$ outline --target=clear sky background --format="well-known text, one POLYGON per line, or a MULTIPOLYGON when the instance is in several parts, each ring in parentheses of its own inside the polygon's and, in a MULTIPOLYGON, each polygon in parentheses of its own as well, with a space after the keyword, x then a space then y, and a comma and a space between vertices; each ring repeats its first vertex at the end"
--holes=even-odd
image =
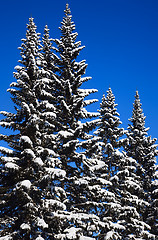
MULTIPOLYGON (((132 114, 132 110, 136 88, 139 92, 143 109, 146 116, 146 127, 150 127, 149 133, 153 137, 158 137, 158 40, 158 0, 99 0, 95 1, 85 0, 68 0, 72 12, 73 20, 76 25, 76 30, 78 33, 78 38, 86 48, 80 52, 80 59, 86 59, 88 66, 86 75, 92 76, 92 80, 84 85, 85 88, 97 88, 99 92, 90 96, 99 99, 100 103, 103 94, 111 86, 116 98, 116 103, 118 103, 118 110, 124 128, 127 128, 128 123, 128 119, 132 114)), ((60 32, 58 29, 64 15, 64 11, 67 0, 29 0, 25 1, 17 0, 2 0, 0 3, 1 12, 0 13, 0 82, 0 110, 13 111, 13 104, 10 98, 10 94, 6 92, 9 85, 14 80, 13 75, 14 67, 17 65, 20 58, 20 51, 16 49, 21 45, 21 38, 25 38, 26 29, 26 25, 30 16, 34 17, 38 32, 42 33, 46 23, 50 29, 50 34, 52 38, 60 38, 60 32)), ((91 109, 95 112, 99 107, 99 103, 95 103, 91 109)))

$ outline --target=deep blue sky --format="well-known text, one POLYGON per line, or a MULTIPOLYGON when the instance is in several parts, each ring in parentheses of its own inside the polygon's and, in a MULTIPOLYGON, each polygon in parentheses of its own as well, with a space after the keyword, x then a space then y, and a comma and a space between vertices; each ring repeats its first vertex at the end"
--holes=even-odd
MULTIPOLYGON (((158 137, 158 93, 158 0, 99 0, 95 1, 85 0, 68 0, 72 12, 73 20, 76 25, 76 30, 78 33, 78 38, 86 47, 80 54, 80 59, 86 59, 88 64, 87 75, 92 76, 92 80, 87 83, 84 87, 91 88, 98 88, 98 93, 90 97, 98 98, 100 102, 103 95, 110 85, 116 97, 116 101, 118 104, 118 110, 124 127, 127 128, 128 120, 132 113, 132 105, 134 100, 135 90, 138 89, 146 118, 146 126, 151 128, 149 132, 153 137, 158 137)), ((0 91, 0 110, 5 110, 12 111, 13 105, 10 99, 10 94, 5 91, 14 79, 12 74, 17 63, 20 58, 19 50, 17 50, 21 43, 21 38, 25 37, 26 25, 30 16, 34 17, 34 20, 38 28, 37 31, 43 33, 43 29, 45 24, 49 25, 51 38, 56 38, 60 36, 59 26, 64 14, 63 14, 67 0, 29 0, 25 1, 17 0, 1 0, 0 25, 1 32, 0 43, 0 82, 1 86, 0 91)), ((93 111, 98 108, 100 104, 94 104, 93 111)))

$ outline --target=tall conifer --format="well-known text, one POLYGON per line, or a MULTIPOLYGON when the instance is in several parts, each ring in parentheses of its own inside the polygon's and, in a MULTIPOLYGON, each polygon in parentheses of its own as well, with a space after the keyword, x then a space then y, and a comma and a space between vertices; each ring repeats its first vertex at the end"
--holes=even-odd
POLYGON ((76 59, 80 52, 85 46, 81 46, 81 42, 76 40, 78 34, 74 32, 75 28, 75 24, 71 21, 72 15, 67 3, 64 17, 60 27, 61 33, 61 39, 55 39, 55 43, 57 44, 57 53, 56 58, 59 68, 58 77, 59 75, 59 81, 57 81, 58 91, 58 112, 59 110, 58 118, 62 124, 61 130, 57 133, 59 146, 58 148, 61 162, 66 170, 67 181, 63 183, 65 186, 67 195, 69 200, 67 203, 67 207, 68 211, 71 211, 72 219, 72 226, 75 226, 81 230, 81 235, 88 236, 93 236, 93 233, 97 232, 97 227, 100 221, 98 217, 91 211, 91 207, 86 205, 87 199, 86 192, 84 189, 93 173, 92 171, 88 171, 89 167, 89 160, 85 157, 85 152, 80 150, 88 148, 87 141, 91 141, 92 135, 88 133, 94 128, 97 120, 87 121, 88 118, 92 118, 98 116, 98 113, 91 113, 87 111, 85 107, 90 104, 98 100, 84 100, 89 94, 98 91, 94 89, 81 89, 82 84, 91 78, 84 76, 87 66, 84 59, 78 63, 76 59), (93 228, 89 227, 93 225, 93 228))
POLYGON ((98 126, 99 126, 97 132, 96 130, 97 135, 102 139, 100 140, 104 143, 103 150, 103 156, 105 161, 108 166, 108 170, 111 176, 114 175, 117 170, 118 162, 118 157, 116 153, 115 155, 115 150, 119 149, 123 144, 124 140, 120 139, 123 135, 124 133, 124 129, 119 127, 122 122, 121 122, 119 117, 119 113, 118 113, 116 108, 117 104, 115 102, 115 97, 110 87, 109 88, 107 92, 107 96, 103 95, 102 101, 99 112, 100 112, 100 120, 98 126))
MULTIPOLYGON (((8 143, 9 148, 0 147, 0 151, 5 156, 1 156, 1 203, 1 236, 8 236, 9 239, 37 239, 35 238, 51 239, 54 234, 54 232, 50 225, 47 224, 47 217, 46 212, 50 213, 50 209, 55 207, 56 210, 66 209, 64 205, 54 199, 50 200, 52 198, 51 187, 52 178, 60 179, 64 177, 64 171, 53 169, 59 165, 57 155, 47 144, 44 132, 50 123, 45 119, 45 115, 48 116, 48 111, 43 106, 43 99, 44 91, 47 80, 41 76, 41 70, 38 66, 40 62, 40 49, 41 47, 38 33, 36 33, 36 27, 31 17, 27 26, 26 39, 22 39, 22 43, 20 48, 21 54, 20 66, 16 66, 14 76, 18 81, 12 83, 8 91, 12 94, 12 99, 15 105, 15 113, 10 113, 3 111, 2 114, 7 117, 1 121, 0 124, 3 127, 12 129, 14 132, 10 135, 1 135, 0 138, 8 143)), ((55 118, 54 107, 50 104, 51 111, 51 119, 55 118)))
POLYGON ((34 89, 39 73, 37 63, 39 56, 39 34, 36 33, 36 27, 32 18, 30 18, 27 26, 26 39, 22 39, 22 43, 20 48, 21 52, 22 60, 20 60, 21 66, 17 66, 14 75, 18 82, 12 82, 11 87, 8 91, 11 93, 13 102, 17 105, 15 106, 16 114, 5 112, 3 110, 2 114, 7 117, 0 123, 2 127, 9 128, 18 131, 13 134, 8 136, 4 135, 1 135, 1 139, 9 143, 8 144, 13 150, 9 148, 0 147, 0 152, 5 155, 1 158, 2 164, 1 173, 2 177, 1 179, 4 190, 1 196, 4 196, 1 213, 2 235, 9 233, 16 239, 21 238, 29 239, 30 234, 34 235, 34 230, 38 228, 34 221, 38 217, 39 190, 35 183, 40 177, 40 171, 37 171, 32 161, 37 158, 37 149, 41 142, 40 138, 39 127, 40 123, 39 116, 39 112, 36 110, 39 106, 38 100, 34 89))
POLYGON ((139 199, 142 199, 147 202, 145 207, 140 208, 140 213, 143 217, 143 220, 150 225, 151 229, 150 232, 157 235, 157 228, 158 220, 156 216, 157 214, 157 203, 158 199, 156 194, 157 175, 156 168, 157 145, 155 144, 156 138, 152 139, 148 134, 149 128, 145 127, 145 117, 142 110, 139 96, 138 91, 136 91, 135 100, 133 106, 133 113, 131 118, 129 119, 131 123, 129 125, 127 134, 128 144, 126 148, 128 156, 134 158, 137 162, 137 166, 136 173, 142 186, 143 186, 143 191, 138 195, 139 199))
POLYGON ((101 148, 101 155, 105 165, 107 167, 101 170, 100 171, 100 176, 103 180, 103 178, 108 181, 106 186, 102 186, 104 192, 104 188, 108 192, 109 196, 104 199, 104 208, 101 210, 100 215, 101 219, 106 223, 106 227, 102 228, 101 233, 102 238, 105 237, 105 239, 121 239, 121 233, 124 228, 118 221, 118 217, 121 210, 121 204, 118 192, 116 188, 117 186, 114 180, 112 181, 119 169, 120 159, 121 161, 122 156, 119 150, 122 145, 124 140, 120 139, 124 133, 124 129, 119 127, 121 123, 116 107, 117 105, 115 102, 115 97, 110 87, 107 92, 107 96, 103 95, 102 102, 100 105, 100 115, 98 123, 98 128, 95 132, 98 138, 97 142, 93 146, 94 149, 97 149, 98 142, 100 142, 101 148))

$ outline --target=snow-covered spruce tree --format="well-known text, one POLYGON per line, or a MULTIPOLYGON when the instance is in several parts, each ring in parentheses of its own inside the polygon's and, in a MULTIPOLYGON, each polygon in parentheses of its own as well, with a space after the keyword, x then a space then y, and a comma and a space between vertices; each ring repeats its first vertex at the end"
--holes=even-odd
POLYGON ((99 109, 100 115, 100 120, 98 124, 98 128, 96 132, 97 136, 99 136, 101 140, 103 143, 103 153, 104 161, 106 162, 110 176, 112 176, 117 172, 118 168, 119 159, 117 155, 116 153, 115 155, 115 149, 118 150, 123 144, 124 140, 120 139, 123 135, 124 133, 124 129, 119 127, 122 122, 120 121, 119 114, 116 108, 117 104, 115 102, 115 97, 110 87, 109 88, 107 92, 107 96, 103 95, 102 102, 100 105, 100 111, 99 109))
POLYGON ((140 198, 139 197, 143 191, 143 187, 141 182, 139 181, 139 177, 136 172, 137 166, 137 162, 136 160, 132 158, 127 156, 126 153, 117 151, 118 156, 119 154, 120 161, 119 159, 118 169, 117 173, 112 177, 111 178, 112 186, 114 186, 115 192, 115 194, 119 200, 121 206, 119 210, 120 210, 118 216, 118 223, 124 227, 120 233, 121 237, 121 239, 134 239, 132 240, 141 239, 149 239, 153 240, 155 239, 154 235, 153 235, 149 233, 150 225, 146 224, 139 210, 146 206, 146 201, 140 198))
MULTIPOLYGON (((104 201, 102 201, 102 207, 99 214, 100 218, 106 225, 101 228, 100 239, 104 239, 104 237, 107 239, 121 239, 121 233, 125 227, 118 223, 118 217, 121 207, 120 199, 118 194, 115 188, 116 188, 115 182, 112 182, 111 177, 115 175, 119 168, 120 158, 121 154, 119 153, 119 149, 123 144, 124 140, 120 139, 124 133, 124 129, 118 127, 121 123, 116 107, 115 98, 110 87, 107 92, 107 96, 103 95, 102 102, 100 105, 100 116, 97 124, 99 128, 95 132, 96 138, 96 142, 93 137, 94 142, 91 147, 94 151, 98 152, 98 145, 100 149, 99 151, 99 155, 102 156, 102 160, 106 167, 102 167, 95 175, 99 176, 99 179, 103 179, 108 183, 105 185, 100 185, 104 197, 104 201), (104 194, 107 193, 107 196, 104 194)), ((92 154, 89 151, 88 154, 92 154)))
POLYGON ((20 48, 21 52, 22 60, 18 61, 23 65, 15 68, 17 72, 13 74, 18 81, 11 84, 11 88, 7 91, 11 92, 13 102, 17 105, 15 106, 16 113, 1 112, 6 118, 1 121, 1 127, 8 128, 19 131, 11 135, 1 135, 1 140, 7 141, 9 146, 13 149, 1 147, 0 150, 4 157, 1 157, 2 166, 1 171, 1 183, 4 188, 4 192, 2 193, 1 224, 2 231, 1 236, 8 234, 16 238, 29 238, 29 234, 32 233, 32 228, 29 224, 33 225, 37 211, 35 200, 33 196, 34 194, 37 202, 37 204, 39 199, 38 194, 38 190, 36 186, 32 186, 32 181, 36 181, 40 176, 40 172, 34 173, 34 168, 32 162, 36 155, 35 150, 39 143, 39 118, 36 110, 38 107, 38 101, 33 88, 38 77, 38 71, 37 62, 39 51, 39 34, 36 33, 36 27, 33 21, 33 18, 30 18, 27 27, 26 39, 22 39, 22 44, 20 48))
POLYGON ((42 88, 41 94, 42 96, 42 101, 39 103, 42 108, 42 116, 44 116, 44 121, 45 123, 42 129, 43 131, 43 140, 48 148, 52 150, 52 154, 54 157, 54 152, 58 152, 60 158, 52 158, 52 160, 49 158, 45 161, 46 171, 50 175, 44 175, 42 182, 45 182, 46 189, 43 189, 44 195, 45 200, 43 201, 44 205, 42 212, 45 220, 49 227, 45 231, 50 238, 51 239, 78 239, 79 235, 83 235, 82 229, 77 227, 71 219, 78 218, 78 214, 74 216, 69 208, 66 208, 68 200, 66 196, 70 194, 67 194, 67 188, 65 187, 67 182, 67 178, 65 175, 68 170, 66 165, 64 161, 61 161, 60 150, 62 144, 60 140, 64 137, 64 138, 69 137, 70 132, 66 131, 60 117, 61 116, 60 101, 60 75, 57 70, 60 72, 56 62, 54 59, 53 48, 49 34, 49 30, 47 26, 46 26, 44 31, 42 53, 40 56, 40 60, 42 83, 43 86, 41 86, 41 79, 38 82, 37 86, 42 88), (51 164, 52 161, 55 164, 51 164))
MULTIPOLYGON (((74 33, 75 27, 74 23, 71 20, 71 12, 67 3, 65 13, 60 30, 62 34, 60 40, 58 39, 54 40, 57 45, 57 54, 56 58, 59 68, 58 76, 60 80, 56 80, 58 92, 58 112, 57 117, 62 124, 60 131, 57 134, 59 146, 58 147, 58 152, 62 164, 66 172, 67 181, 63 182, 63 185, 65 189, 69 200, 66 205, 68 210, 71 214, 70 222, 74 228, 74 226, 81 231, 81 235, 90 237, 99 232, 100 225, 105 223, 100 221, 100 218, 95 214, 97 210, 98 199, 101 201, 108 195, 107 191, 95 201, 94 205, 91 198, 90 201, 90 193, 94 200, 94 194, 99 194, 99 188, 97 191, 97 184, 100 183, 100 179, 96 180, 96 177, 94 173, 95 167, 101 168, 101 164, 106 165, 102 161, 97 159, 93 161, 87 158, 84 151, 88 146, 88 141, 91 141, 92 136, 88 133, 95 127, 97 120, 86 121, 86 119, 98 116, 98 114, 88 112, 85 107, 98 100, 84 100, 91 93, 96 92, 96 89, 81 89, 82 84, 91 78, 84 76, 87 65, 84 61, 77 62, 76 59, 80 52, 83 48, 80 42, 76 42, 77 33, 74 33), (89 185, 93 187, 91 189, 87 187, 89 185), (78 150, 82 148, 83 152, 78 150), (93 183, 94 179, 96 183, 93 183)), ((103 179, 103 186, 108 183, 103 179)), ((61 239, 62 235, 58 234, 57 238, 61 239)), ((77 238, 74 234, 74 239, 78 239, 77 238)))
MULTIPOLYGON (((40 55, 40 44, 39 35, 36 31, 36 27, 31 17, 27 26, 26 39, 22 39, 22 43, 20 48, 22 60, 18 61, 22 64, 14 69, 18 70, 13 74, 17 81, 12 83, 8 91, 12 94, 12 99, 15 105, 15 113, 10 113, 3 111, 2 113, 6 118, 1 121, 0 125, 5 128, 11 128, 14 132, 10 135, 0 135, 0 138, 8 143, 8 148, 0 147, 0 150, 3 156, 1 156, 1 178, 0 180, 1 188, 0 192, 1 196, 1 200, 0 204, 1 208, 0 220, 1 226, 0 236, 8 236, 8 239, 53 239, 53 230, 58 228, 58 224, 54 225, 54 229, 44 221, 48 219, 45 216, 52 208, 60 211, 65 208, 64 204, 53 199, 52 200, 51 183, 52 178, 56 180, 64 178, 64 171, 53 169, 59 166, 59 162, 57 156, 53 150, 48 148, 44 133, 47 129, 49 124, 48 117, 46 122, 45 115, 48 116, 51 108, 51 113, 54 109, 52 105, 45 106, 43 98, 46 80, 42 78, 41 70, 38 66, 40 55)), ((52 114, 51 119, 56 116, 52 114)))
POLYGON ((156 162, 156 157, 158 153, 156 149, 158 147, 155 143, 156 139, 151 139, 151 136, 148 135, 149 128, 145 128, 145 117, 142 110, 139 96, 138 91, 136 91, 135 100, 133 106, 133 116, 129 119, 131 123, 129 125, 127 135, 128 143, 126 147, 127 153, 128 155, 137 161, 137 166, 136 173, 139 178, 139 181, 143 188, 143 190, 138 196, 139 199, 146 201, 146 206, 141 208, 140 209, 140 213, 143 217, 143 220, 150 225, 151 229, 150 232, 156 236, 158 235, 157 228, 158 230, 158 207, 157 202, 158 204, 157 187, 157 181, 158 175, 156 169, 157 169, 156 162))

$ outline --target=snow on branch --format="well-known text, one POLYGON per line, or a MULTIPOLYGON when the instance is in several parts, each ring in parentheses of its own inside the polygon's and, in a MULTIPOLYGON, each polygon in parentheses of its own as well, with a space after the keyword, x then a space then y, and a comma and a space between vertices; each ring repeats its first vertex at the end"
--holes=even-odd
POLYGON ((7 155, 12 156, 14 152, 13 150, 3 147, 0 147, 0 152, 7 155))
POLYGON ((98 91, 97 89, 78 89, 78 92, 81 97, 85 97, 92 93, 94 93, 98 91))
POLYGON ((51 175, 52 178, 59 177, 57 178, 62 178, 60 177, 64 178, 66 176, 66 172, 64 170, 52 168, 48 167, 50 168, 45 168, 46 172, 50 175, 51 175))

